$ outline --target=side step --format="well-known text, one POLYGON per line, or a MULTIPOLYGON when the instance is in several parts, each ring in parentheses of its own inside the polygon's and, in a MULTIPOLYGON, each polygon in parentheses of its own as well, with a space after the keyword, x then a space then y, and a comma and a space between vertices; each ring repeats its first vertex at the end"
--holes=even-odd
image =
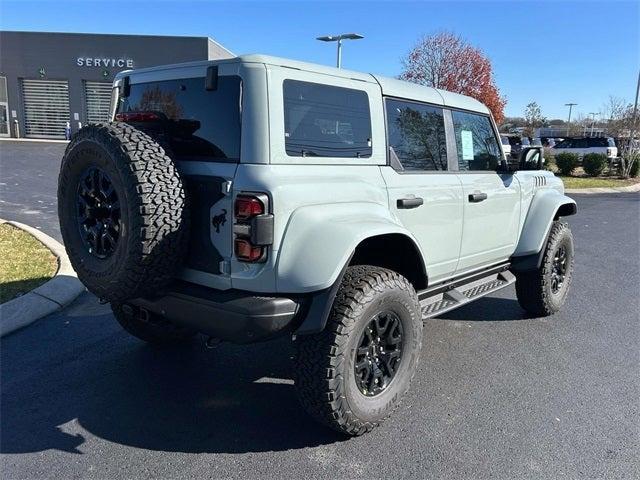
POLYGON ((471 281, 462 285, 453 286, 449 289, 423 298, 420 302, 422 310, 423 319, 432 318, 459 307, 484 296, 497 291, 510 285, 515 282, 516 278, 510 271, 505 270, 497 273, 493 273, 476 280, 471 281))

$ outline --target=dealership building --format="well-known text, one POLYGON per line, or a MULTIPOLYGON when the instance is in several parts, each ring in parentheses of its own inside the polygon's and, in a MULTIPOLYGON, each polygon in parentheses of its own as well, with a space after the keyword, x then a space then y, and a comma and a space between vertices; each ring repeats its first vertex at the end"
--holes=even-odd
POLYGON ((65 139, 67 127, 73 132, 78 130, 84 123, 104 121, 108 118, 112 83, 115 75, 122 70, 201 60, 228 58, 234 55, 228 50, 208 37, 188 37, 63 33, 0 31, 0 136, 11 137, 65 139))

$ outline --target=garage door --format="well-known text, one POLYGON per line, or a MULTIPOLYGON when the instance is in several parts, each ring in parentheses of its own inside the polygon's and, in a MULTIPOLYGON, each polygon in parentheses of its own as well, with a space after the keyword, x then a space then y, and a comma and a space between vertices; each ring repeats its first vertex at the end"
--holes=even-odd
POLYGON ((66 123, 70 121, 68 85, 67 81, 39 80, 22 79, 22 89, 25 117, 25 136, 41 138, 65 138, 66 123))
POLYGON ((84 81, 85 89, 86 118, 89 123, 105 122, 109 120, 109 115, 112 85, 110 82, 96 82, 84 81))

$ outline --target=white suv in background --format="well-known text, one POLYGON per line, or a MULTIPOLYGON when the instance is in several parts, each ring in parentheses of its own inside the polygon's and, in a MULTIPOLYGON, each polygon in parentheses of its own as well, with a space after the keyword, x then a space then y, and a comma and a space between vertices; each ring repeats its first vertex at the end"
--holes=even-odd
POLYGON ((606 154, 608 160, 614 160, 618 155, 618 150, 612 137, 583 137, 581 138, 568 138, 558 143, 550 150, 553 155, 565 152, 577 153, 581 160, 585 154, 594 153, 599 153, 606 154))

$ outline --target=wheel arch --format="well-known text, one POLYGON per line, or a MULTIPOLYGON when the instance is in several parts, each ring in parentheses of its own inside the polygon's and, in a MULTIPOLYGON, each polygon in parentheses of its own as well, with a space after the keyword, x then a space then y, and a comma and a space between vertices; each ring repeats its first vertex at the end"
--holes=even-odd
POLYGON ((400 233, 387 233, 366 238, 357 245, 350 260, 349 265, 369 265, 386 268, 402 275, 413 285, 416 291, 427 288, 428 280, 424 260, 416 243, 407 235, 400 233), (403 252, 399 256, 397 252, 403 252), (391 252, 396 252, 395 256, 391 252))
POLYGON ((554 190, 545 190, 537 193, 533 199, 526 217, 516 249, 511 258, 513 271, 525 271, 539 268, 553 222, 567 216, 577 214, 577 206, 575 201, 569 197, 554 190))

